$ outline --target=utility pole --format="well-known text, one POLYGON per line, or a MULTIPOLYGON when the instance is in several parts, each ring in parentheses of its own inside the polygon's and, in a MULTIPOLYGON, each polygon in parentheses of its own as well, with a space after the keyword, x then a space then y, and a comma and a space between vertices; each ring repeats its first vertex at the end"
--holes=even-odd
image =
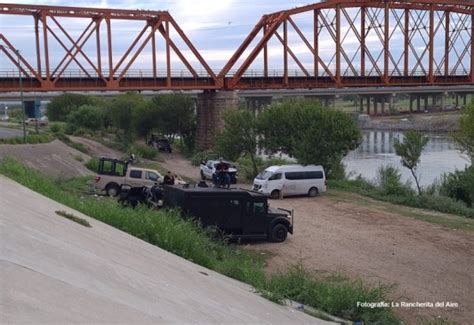
POLYGON ((21 70, 21 66, 20 55, 19 50, 12 50, 16 53, 17 57, 19 75, 20 95, 22 111, 22 116, 23 136, 23 141, 26 145, 27 140, 26 139, 26 131, 25 114, 25 110, 23 92, 23 84, 21 70))
POLYGON ((17 56, 18 74, 19 78, 20 94, 22 113, 22 117, 23 133, 23 142, 26 143, 26 135, 25 114, 24 98, 23 91, 23 85, 21 69, 20 51, 14 48, 8 46, 2 45, 0 47, 3 48, 10 49, 17 56))

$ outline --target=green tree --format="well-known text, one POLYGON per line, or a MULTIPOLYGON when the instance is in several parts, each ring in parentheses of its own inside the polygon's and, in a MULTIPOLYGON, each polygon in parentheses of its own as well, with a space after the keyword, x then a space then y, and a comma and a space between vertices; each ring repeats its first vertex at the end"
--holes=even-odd
POLYGON ((152 109, 156 111, 157 121, 157 129, 172 141, 173 141, 176 136, 185 136, 191 134, 193 129, 195 128, 196 119, 193 100, 189 96, 182 94, 167 94, 153 97, 151 104, 152 109))
POLYGON ((442 180, 440 187, 440 193, 447 196, 459 201, 463 201, 469 207, 473 207, 474 203, 474 166, 470 166, 465 168, 465 170, 457 170, 454 172, 443 175, 442 180))
POLYGON ((321 164, 331 178, 341 178, 344 173, 341 161, 344 156, 359 145, 361 136, 357 126, 350 116, 342 112, 324 108, 317 101, 309 100, 293 100, 273 105, 262 113, 259 118, 259 127, 263 138, 261 146, 272 153, 282 152, 294 157, 302 164, 321 164))
POLYGON ((243 109, 235 110, 227 111, 224 116, 224 128, 217 137, 217 151, 228 159, 232 160, 236 160, 243 155, 247 155, 251 160, 254 174, 258 175, 258 168, 255 156, 257 148, 257 140, 258 136, 257 121, 254 115, 250 111, 243 109))
POLYGON ((117 128, 120 132, 119 137, 122 141, 125 148, 131 143, 133 139, 134 123, 133 119, 135 110, 140 110, 142 106, 146 105, 146 104, 142 96, 136 93, 130 93, 122 94, 115 97, 110 101, 108 109, 108 113, 112 118, 112 122, 113 126, 117 128))
POLYGON ((396 140, 394 145, 395 149, 397 155, 401 157, 401 162, 403 166, 409 169, 415 181, 418 191, 421 196, 422 192, 419 182, 419 178, 416 172, 418 164, 419 164, 422 151, 428 142, 428 138, 424 137, 421 133, 411 130, 405 133, 403 142, 396 140))
POLYGON ((460 127, 459 132, 455 133, 454 138, 460 147, 462 151, 468 155, 472 163, 474 163, 474 103, 472 103, 467 107, 465 109, 463 115, 460 120, 460 127))
POLYGON ((47 106, 47 115, 49 120, 54 121, 66 121, 69 114, 74 110, 81 106, 86 105, 90 105, 94 104, 94 98, 86 95, 66 93, 66 94, 61 95, 53 98, 47 106))
POLYGON ((152 131, 157 128, 158 124, 158 111, 149 103, 146 105, 140 105, 133 111, 133 115, 134 129, 138 136, 147 138, 152 131))
POLYGON ((102 129, 104 125, 104 110, 92 105, 84 105, 69 113, 67 118, 68 128, 72 129, 73 131, 78 128, 85 128, 90 130, 95 131, 102 129))

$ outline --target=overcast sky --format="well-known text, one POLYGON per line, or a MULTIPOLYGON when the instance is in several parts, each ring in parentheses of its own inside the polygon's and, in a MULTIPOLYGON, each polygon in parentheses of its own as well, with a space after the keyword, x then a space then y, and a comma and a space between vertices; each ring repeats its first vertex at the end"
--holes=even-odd
MULTIPOLYGON (((132 9, 159 10, 168 10, 185 32, 204 58, 216 72, 225 64, 255 25, 262 15, 307 4, 307 1, 276 0, 261 1, 255 0, 145 0, 138 1, 108 0, 89 1, 85 0, 69 1, 61 0, 37 1, 22 1, 0 0, 1 2, 13 3, 75 6, 132 9)), ((21 50, 23 54, 33 66, 36 66, 34 47, 33 21, 32 17, 12 16, 0 16, 0 29, 13 44, 21 50)), ((138 23, 132 22, 114 21, 113 26, 113 42, 115 63, 119 59, 143 26, 143 22, 138 23)), ((291 48, 308 70, 312 70, 312 58, 308 49, 293 29, 289 28, 289 36, 291 48)), ((89 22, 87 19, 76 19, 64 18, 59 20, 76 39, 89 22)), ((269 45, 270 53, 271 69, 282 69, 282 47, 275 37, 269 45)), ((356 66, 358 61, 358 40, 351 31, 344 39, 344 48, 356 66)), ((330 36, 327 32, 320 39, 321 56, 325 62, 330 62, 334 55, 334 45, 330 36)), ((382 45, 374 29, 367 37, 368 46, 374 53, 375 58, 381 64, 384 58, 379 56, 382 50, 382 45)), ((303 14, 294 18, 298 25, 309 40, 313 39, 311 16, 303 14)), ((132 69, 151 69, 151 50, 149 45, 138 58, 132 69)), ((59 63, 65 53, 58 43, 50 35, 49 40, 53 65, 59 63)), ((395 62, 400 58, 402 48, 402 32, 394 32, 391 49, 395 62)), ((174 33, 172 32, 173 39, 195 67, 199 68, 197 61, 174 33)), ((165 61, 163 40, 158 40, 158 66, 163 70, 165 61)), ((94 59, 95 39, 91 38, 84 48, 94 59)), ((426 47, 419 36, 415 35, 414 39, 420 56, 426 47)), ((437 36, 437 56, 443 55, 444 37, 437 36)), ((2 53, 0 59, 1 70, 14 68, 2 53)), ((102 38, 102 56, 106 66, 107 55, 105 38, 102 38)), ((175 69, 183 69, 175 55, 172 59, 175 69)), ((343 20, 342 34, 344 37, 349 27, 343 20)), ((262 60, 257 60, 251 68, 260 69, 262 60)), ((290 60, 290 68, 297 70, 296 63, 290 60)), ((59 28, 51 24, 54 30, 61 36, 59 28)), ((358 16, 357 10, 352 10, 349 14, 358 16)), ((391 32, 396 26, 395 22, 391 22, 391 32)), ((100 31, 105 35, 105 23, 100 31)), ((72 63, 68 69, 78 69, 72 63)), ((85 60, 81 58, 81 62, 86 66, 85 60)), ((71 42, 64 41, 69 47, 71 42)), ((453 18, 453 25, 457 19, 453 18)), ((439 17, 435 16, 436 23, 439 17)))

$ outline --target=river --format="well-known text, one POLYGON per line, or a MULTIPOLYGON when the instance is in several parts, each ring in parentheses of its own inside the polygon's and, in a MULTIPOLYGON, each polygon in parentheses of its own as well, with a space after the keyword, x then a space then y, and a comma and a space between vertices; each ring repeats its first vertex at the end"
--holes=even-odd
MULTIPOLYGON (((403 133, 388 131, 364 131, 362 144, 355 150, 351 152, 345 157, 343 161, 346 167, 346 171, 352 179, 360 175, 369 180, 376 179, 378 167, 390 165, 398 168, 401 172, 403 181, 412 180, 411 172, 400 164, 400 158, 395 154, 394 145, 395 139, 403 140, 403 133)), ((424 186, 430 185, 444 173, 455 171, 457 169, 464 169, 469 164, 467 159, 457 150, 456 146, 450 138, 446 135, 438 135, 428 134, 429 141, 422 154, 420 163, 418 168, 418 172, 421 176, 421 184, 424 186)))

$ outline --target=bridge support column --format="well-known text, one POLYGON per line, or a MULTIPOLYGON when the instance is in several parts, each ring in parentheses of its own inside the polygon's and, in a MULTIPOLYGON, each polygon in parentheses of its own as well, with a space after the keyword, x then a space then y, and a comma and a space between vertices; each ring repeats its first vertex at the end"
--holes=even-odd
POLYGON ((410 113, 413 113, 413 100, 414 100, 412 95, 410 95, 409 100, 409 109, 410 113))
POLYGON ((442 95, 441 93, 440 100, 441 102, 440 111, 444 111, 445 107, 445 99, 446 95, 444 92, 442 95))
POLYGON ((215 137, 219 131, 223 128, 223 115, 225 111, 238 108, 239 99, 236 91, 221 91, 217 92, 211 91, 205 91, 197 96, 196 107, 197 105, 197 138, 196 136, 198 150, 207 150, 213 148, 215 137))
POLYGON ((376 97, 375 96, 373 100, 374 102, 374 115, 378 115, 378 98, 376 97))
POLYGON ((428 98, 427 94, 424 98, 424 111, 427 111, 428 109, 428 98))
POLYGON ((394 100, 395 94, 391 94, 390 96, 389 94, 389 113, 391 114, 395 109, 394 104, 394 100))
POLYGON ((421 110, 421 98, 418 94, 417 99, 417 111, 420 112, 421 110))
POLYGON ((370 115, 371 113, 371 99, 369 95, 366 99, 367 103, 367 114, 370 115))
POLYGON ((463 94, 463 105, 466 106, 467 104, 467 94, 463 94))
POLYGON ((455 95, 455 102, 456 108, 459 107, 459 95, 457 92, 455 95))
POLYGON ((386 99, 387 98, 383 97, 381 99, 381 113, 382 115, 387 113, 386 110, 386 99))

